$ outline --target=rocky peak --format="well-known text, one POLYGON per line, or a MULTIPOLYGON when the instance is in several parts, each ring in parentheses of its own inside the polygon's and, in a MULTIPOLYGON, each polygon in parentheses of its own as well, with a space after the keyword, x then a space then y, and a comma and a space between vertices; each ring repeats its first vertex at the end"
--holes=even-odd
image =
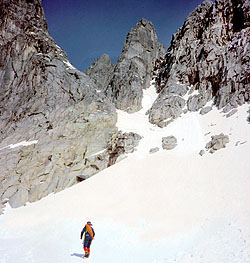
POLYGON ((155 29, 152 23, 144 18, 142 18, 136 25, 135 27, 131 29, 129 33, 127 35, 125 43, 122 52, 123 52, 125 57, 129 59, 132 57, 137 56, 141 56, 143 53, 148 52, 153 52, 154 57, 155 56, 164 55, 164 49, 160 50, 163 46, 158 43, 155 29), (142 48, 137 47, 138 43, 139 43, 142 48), (158 53, 162 51, 162 53, 158 53))
POLYGON ((150 121, 160 126, 166 126, 168 123, 181 114, 186 106, 188 110, 193 111, 200 110, 209 101, 213 98, 216 105, 219 109, 222 108, 227 111, 250 100, 250 69, 249 60, 250 48, 248 44, 250 42, 249 35, 249 1, 241 0, 236 0, 224 1, 218 0, 214 2, 209 1, 205 1, 190 14, 185 21, 183 26, 174 35, 158 75, 156 79, 157 83, 157 89, 160 94, 149 113, 150 121), (186 100, 182 97, 189 92, 186 100), (192 96, 193 90, 197 90, 196 94, 192 96), (165 101, 169 101, 167 106, 165 101))
POLYGON ((105 92, 107 96, 111 99, 117 108, 131 112, 137 111, 141 108, 142 90, 148 88, 150 80, 151 80, 152 72, 156 59, 164 55, 164 47, 158 42, 156 33, 152 23, 143 18, 135 27, 131 29, 127 36, 122 52, 116 64, 115 63, 113 74, 111 74, 111 78, 105 92))
POLYGON ((94 82, 97 86, 100 91, 104 89, 107 85, 110 77, 110 75, 113 69, 113 65, 111 63, 110 57, 106 54, 104 54, 94 62, 85 72, 94 82))

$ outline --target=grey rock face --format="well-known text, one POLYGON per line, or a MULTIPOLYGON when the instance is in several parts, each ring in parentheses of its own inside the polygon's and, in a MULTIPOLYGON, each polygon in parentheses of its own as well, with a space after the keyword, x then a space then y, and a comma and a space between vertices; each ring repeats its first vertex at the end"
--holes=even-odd
POLYGON ((104 54, 93 63, 85 72, 94 82, 97 86, 99 90, 103 90, 107 85, 109 81, 110 75, 113 69, 113 66, 109 57, 107 54, 104 54))
POLYGON ((227 119, 228 118, 231 117, 233 115, 236 113, 237 113, 238 110, 236 109, 231 110, 228 114, 226 114, 227 119))
POLYGON ((116 132, 109 141, 104 151, 87 157, 84 161, 85 165, 77 166, 79 172, 76 179, 80 180, 82 179, 84 180, 92 176, 102 170, 112 165, 126 157, 126 154, 134 152, 136 146, 138 146, 141 136, 137 134, 133 133, 128 133, 116 132))
POLYGON ((164 46, 158 43, 155 30, 151 22, 149 22, 145 19, 142 19, 128 34, 121 54, 117 62, 114 67, 114 70, 109 83, 105 91, 105 93, 112 101, 115 104, 116 108, 124 110, 128 112, 134 112, 141 109, 141 102, 143 93, 142 90, 148 88, 151 78, 153 69, 156 59, 164 55, 164 46))
POLYGON ((189 111, 197 111, 202 108, 202 107, 206 105, 207 101, 205 97, 201 95, 193 95, 193 96, 191 95, 187 101, 187 107, 189 111))
POLYGON ((164 96, 164 100, 158 97, 154 103, 153 108, 154 106, 154 111, 149 111, 149 121, 152 123, 156 123, 160 127, 164 127, 166 126, 176 118, 180 116, 183 111, 183 109, 185 105, 185 100, 181 97, 180 96, 171 94, 172 95, 164 96))
POLYGON ((57 46, 53 39, 48 34, 46 22, 41 4, 39 0, 29 1, 4 1, 1 5, 1 17, 0 56, 0 121, 1 139, 6 137, 6 135, 19 128, 20 122, 26 118, 38 122, 37 125, 46 130, 50 124, 45 124, 48 119, 48 115, 58 107, 65 108, 74 104, 79 101, 83 101, 88 104, 99 99, 100 95, 96 93, 96 87, 89 77, 75 69, 69 62, 65 54, 61 48, 57 46))
MULTIPOLYGON (((107 99, 90 77, 74 68, 69 62, 64 52, 49 35, 46 22, 40 0, 26 1, 11 0, 13 1, 2 1, 0 5, 0 26, 1 30, 0 43, 0 169, 0 208, 8 199, 13 208, 24 204, 28 201, 33 202, 53 192, 59 191, 77 182, 78 175, 85 169, 91 167, 92 171, 88 175, 94 174, 94 170, 100 170, 108 164, 109 158, 105 164, 98 162, 89 164, 87 160, 93 155, 107 148, 114 135, 118 133, 116 126, 117 115, 114 107, 107 99), (6 146, 24 141, 32 141, 37 139, 38 143, 26 147, 6 148, 6 146)), ((130 145, 131 152, 134 146, 130 145)))
POLYGON ((250 58, 250 47, 248 43, 250 42, 250 2, 246 0, 228 1, 217 0, 213 3, 212 1, 206 1, 192 12, 187 18, 183 26, 174 35, 169 48, 159 70, 158 75, 156 79, 158 87, 159 96, 149 112, 151 122, 160 126, 164 120, 169 119, 169 110, 163 107, 158 107, 160 102, 163 106, 166 99, 173 91, 175 85, 181 86, 190 91, 194 90, 198 91, 195 95, 186 99, 188 110, 192 111, 196 111, 202 108, 207 102, 213 98, 216 105, 219 109, 226 107, 234 108, 250 100, 250 58), (160 120, 157 116, 161 116, 160 120))
POLYGON ((100 152, 95 153, 91 154, 86 154, 86 158, 78 163, 72 167, 72 171, 75 171, 74 175, 76 176, 76 180, 80 181, 87 179, 92 176, 104 169, 118 162, 127 156, 126 154, 134 152, 135 148, 138 146, 141 136, 137 134, 133 133, 129 133, 115 132, 112 136, 107 142, 104 149, 100 152))
POLYGON ((226 144, 229 143, 229 137, 228 135, 224 135, 222 132, 221 134, 213 136, 211 136, 211 141, 206 144, 206 149, 209 150, 210 153, 213 153, 218 150, 226 147, 226 144))
POLYGON ((177 139, 173 136, 166 136, 168 137, 163 137, 162 140, 162 148, 166 150, 170 150, 175 148, 177 145, 177 139))
POLYGON ((108 167, 112 165, 117 162, 118 159, 119 161, 120 155, 123 159, 122 155, 125 154, 134 152, 135 148, 136 147, 137 147, 142 137, 141 136, 137 134, 132 132, 123 134, 120 132, 114 136, 113 137, 107 151, 109 158, 108 163, 108 167))
MULTIPOLYGON (((80 176, 83 170, 89 167, 89 157, 106 149, 112 140, 113 134, 117 133, 115 112, 111 113, 108 109, 100 111, 99 105, 93 102, 91 105, 85 105, 82 101, 65 109, 59 109, 53 112, 49 115, 48 119, 52 126, 47 132, 40 132, 35 125, 31 127, 32 123, 28 123, 27 133, 26 136, 30 136, 38 140, 37 144, 26 147, 0 151, 0 195, 2 200, 9 197, 11 206, 16 207, 24 204, 28 201, 33 202, 51 193, 60 191, 76 183, 79 174, 80 176)), ((90 176, 107 167, 108 159, 103 166, 98 159, 95 164, 97 168, 90 176)), ((17 142, 18 135, 12 134, 12 136, 6 138, 3 142, 5 145, 11 143, 7 141, 9 140, 17 142)))
POLYGON ((211 106, 207 106, 207 107, 202 108, 200 112, 201 115, 205 115, 206 114, 212 110, 212 107, 211 106))

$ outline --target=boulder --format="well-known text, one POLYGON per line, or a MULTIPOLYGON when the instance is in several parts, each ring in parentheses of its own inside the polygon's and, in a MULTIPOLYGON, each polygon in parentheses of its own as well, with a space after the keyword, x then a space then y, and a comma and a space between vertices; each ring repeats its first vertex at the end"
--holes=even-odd
POLYGON ((218 150, 226 147, 226 144, 229 143, 229 136, 227 135, 225 135, 222 133, 218 135, 211 136, 211 141, 209 141, 206 145, 206 149, 209 150, 210 153, 213 153, 218 150))
POLYGON ((201 157, 202 156, 205 154, 205 150, 201 150, 199 153, 201 157))
POLYGON ((185 100, 181 97, 177 95, 169 95, 171 96, 166 96, 164 100, 162 100, 159 98, 157 98, 152 107, 155 110, 151 111, 148 112, 150 112, 149 117, 149 121, 156 124, 156 122, 159 127, 164 127, 168 125, 171 122, 178 117, 183 113, 183 109, 185 105, 185 100))
POLYGON ((156 148, 151 148, 149 152, 151 154, 158 152, 160 150, 159 147, 154 147, 156 148))
POLYGON ((174 149, 177 145, 177 139, 173 136, 166 136, 168 137, 163 137, 162 140, 162 148, 166 150, 170 150, 174 149))

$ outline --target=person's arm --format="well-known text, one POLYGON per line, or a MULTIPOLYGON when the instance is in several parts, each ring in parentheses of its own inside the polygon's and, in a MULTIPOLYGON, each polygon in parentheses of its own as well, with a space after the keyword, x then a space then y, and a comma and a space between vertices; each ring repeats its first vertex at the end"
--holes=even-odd
POLYGON ((92 227, 93 235, 94 238, 95 234, 95 233, 93 228, 92 227))
POLYGON ((82 239, 83 235, 86 230, 86 227, 84 227, 81 233, 80 239, 82 239))

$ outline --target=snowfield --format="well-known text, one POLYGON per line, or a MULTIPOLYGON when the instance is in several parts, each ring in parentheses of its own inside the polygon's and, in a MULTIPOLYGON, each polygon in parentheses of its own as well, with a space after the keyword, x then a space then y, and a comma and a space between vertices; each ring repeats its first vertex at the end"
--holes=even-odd
POLYGON ((228 118, 215 108, 210 112, 203 116, 196 112, 185 114, 165 128, 161 129, 149 123, 145 114, 157 96, 152 85, 148 90, 144 91, 143 110, 133 114, 118 111, 118 128, 125 132, 133 131, 143 136, 137 150, 122 161, 83 182, 56 194, 52 194, 35 203, 29 203, 24 207, 13 209, 8 206, 0 217, 0 263, 53 263, 57 262, 128 263, 250 263, 250 124, 246 121, 249 105, 244 105, 238 108, 238 112, 228 118), (80 233, 88 219, 92 221, 96 236, 92 244, 90 258, 84 260, 80 233), (225 148, 217 151, 213 154, 207 152, 201 157, 199 153, 210 139, 221 132, 229 136, 230 141, 225 148), (173 135, 177 138, 178 146, 171 151, 161 150, 161 137, 173 135), (149 150, 158 146, 160 151, 149 155, 149 150))

